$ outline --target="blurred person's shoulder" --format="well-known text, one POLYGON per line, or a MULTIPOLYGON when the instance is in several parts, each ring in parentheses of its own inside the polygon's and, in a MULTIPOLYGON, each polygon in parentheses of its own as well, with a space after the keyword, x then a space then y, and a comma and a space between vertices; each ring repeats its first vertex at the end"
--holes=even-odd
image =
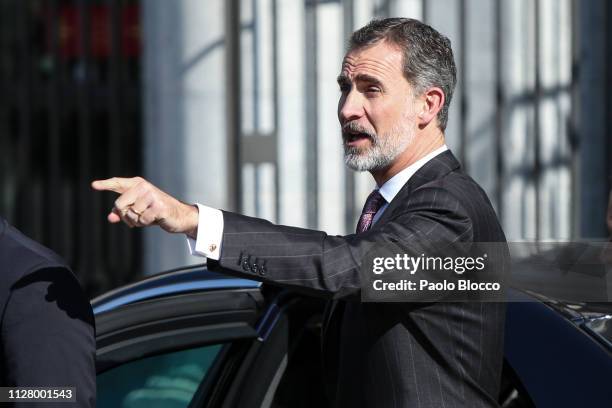
POLYGON ((60 256, 50 249, 42 245, 25 235, 16 228, 7 222, 4 218, 0 217, 0 282, 4 283, 13 282, 30 273, 43 268, 63 268, 70 270, 67 264, 60 256))

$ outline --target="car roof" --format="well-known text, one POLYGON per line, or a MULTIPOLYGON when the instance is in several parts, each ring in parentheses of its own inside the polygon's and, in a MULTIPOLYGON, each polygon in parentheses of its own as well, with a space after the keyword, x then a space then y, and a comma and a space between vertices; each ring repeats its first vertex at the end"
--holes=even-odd
POLYGON ((208 271, 205 264, 201 264, 177 269, 146 277, 142 280, 112 290, 93 299, 91 303, 95 314, 109 311, 124 305, 156 298, 175 295, 197 291, 209 291, 223 289, 249 289, 261 287, 261 282, 237 278, 208 271))

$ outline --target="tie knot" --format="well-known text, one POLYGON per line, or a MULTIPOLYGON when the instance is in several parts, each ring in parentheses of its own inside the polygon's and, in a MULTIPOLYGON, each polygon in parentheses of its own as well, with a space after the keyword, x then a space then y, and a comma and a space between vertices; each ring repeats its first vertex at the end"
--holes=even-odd
POLYGON ((380 193, 378 189, 372 192, 368 197, 365 203, 362 213, 375 214, 384 204, 386 202, 384 198, 380 193))

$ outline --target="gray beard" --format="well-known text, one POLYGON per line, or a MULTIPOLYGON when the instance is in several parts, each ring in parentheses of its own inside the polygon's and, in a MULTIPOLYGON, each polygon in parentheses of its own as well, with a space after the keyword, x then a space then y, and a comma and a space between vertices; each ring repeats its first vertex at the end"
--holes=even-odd
POLYGON ((351 169, 357 171, 377 171, 382 170, 390 166, 393 162, 412 142, 414 138, 414 132, 410 132, 405 129, 394 129, 387 135, 383 137, 377 137, 372 138, 372 146, 366 149, 362 149, 355 147, 351 147, 344 144, 344 160, 346 165, 351 169))

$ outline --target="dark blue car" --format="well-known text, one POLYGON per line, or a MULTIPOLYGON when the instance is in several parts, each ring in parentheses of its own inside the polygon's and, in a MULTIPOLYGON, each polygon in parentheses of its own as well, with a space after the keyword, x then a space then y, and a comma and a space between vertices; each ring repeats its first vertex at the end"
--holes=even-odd
MULTIPOLYGON (((203 265, 160 274, 108 293, 93 300, 97 333, 98 407, 122 407, 326 407, 321 376, 319 333, 324 300, 307 297, 256 282, 210 273, 203 265)), ((505 361, 499 402, 502 407, 612 407, 612 308, 610 304, 569 304, 520 292, 512 292, 507 315, 505 361)))

